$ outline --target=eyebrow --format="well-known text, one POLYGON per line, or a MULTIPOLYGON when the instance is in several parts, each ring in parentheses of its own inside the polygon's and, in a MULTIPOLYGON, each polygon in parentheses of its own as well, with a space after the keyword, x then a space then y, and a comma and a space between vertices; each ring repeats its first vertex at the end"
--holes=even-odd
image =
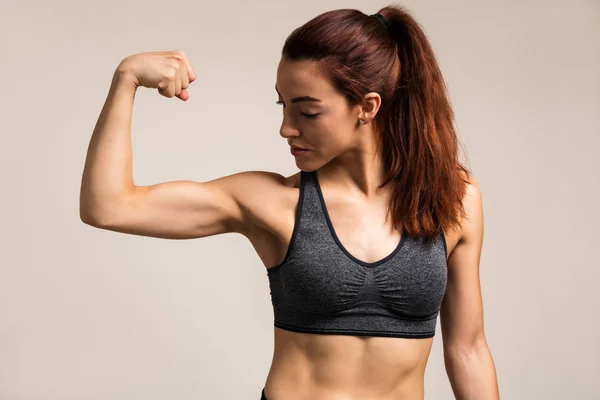
MULTIPOLYGON (((291 102, 294 103, 309 101, 316 102, 321 102, 321 100, 320 99, 309 96, 300 96, 302 97, 297 97, 292 99, 291 102)), ((276 85, 275 84, 275 89, 280 97, 282 97, 278 90, 276 85)))

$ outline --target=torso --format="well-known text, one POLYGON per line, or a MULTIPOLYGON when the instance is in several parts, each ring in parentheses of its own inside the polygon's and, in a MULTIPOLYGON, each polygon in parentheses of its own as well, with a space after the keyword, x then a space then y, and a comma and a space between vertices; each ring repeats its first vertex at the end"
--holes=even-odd
MULTIPOLYGON (((309 334, 288 331, 274 327, 274 353, 271 367, 264 386, 268 400, 298 400, 302 399, 353 400, 372 398, 383 400, 422 400, 425 367, 430 353, 433 338, 418 339, 404 338, 309 334)), ((356 258, 369 262, 380 260, 392 252, 398 243, 401 233, 391 229, 391 220, 386 221, 387 199, 377 200, 377 204, 370 204, 341 195, 340 191, 329 187, 326 180, 322 178, 322 189, 336 233, 346 249, 356 258)), ((262 203, 250 208, 256 222, 251 230, 246 234, 266 268, 278 265, 283 261, 293 232, 300 185, 300 172, 287 178, 270 174, 265 188, 268 192, 268 206, 262 203)), ((448 256, 460 240, 460 232, 445 232, 448 256)))

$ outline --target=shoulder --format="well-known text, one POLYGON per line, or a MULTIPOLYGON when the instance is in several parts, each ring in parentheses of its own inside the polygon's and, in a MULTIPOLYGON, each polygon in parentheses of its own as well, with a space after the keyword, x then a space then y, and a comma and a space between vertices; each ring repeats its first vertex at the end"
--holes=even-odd
POLYGON ((229 190, 249 192, 249 193, 256 192, 257 189, 272 189, 284 186, 289 186, 300 173, 297 173, 287 177, 275 172, 258 170, 253 170, 249 171, 244 171, 232 174, 222 178, 218 178, 207 182, 207 183, 221 186, 225 189, 229 190))
POLYGON ((271 231, 288 209, 294 208, 298 200, 298 190, 300 186, 300 171, 288 176, 276 172, 256 170, 240 172, 230 175, 225 179, 218 179, 210 182, 219 185, 222 190, 226 191, 237 204, 243 214, 245 223, 241 233, 246 235, 259 230, 266 230, 271 231))
POLYGON ((463 198, 463 206, 466 214, 461 223, 461 241, 476 240, 481 240, 483 233, 483 207, 481 187, 475 178, 471 175, 462 174, 467 183, 464 197, 463 198))

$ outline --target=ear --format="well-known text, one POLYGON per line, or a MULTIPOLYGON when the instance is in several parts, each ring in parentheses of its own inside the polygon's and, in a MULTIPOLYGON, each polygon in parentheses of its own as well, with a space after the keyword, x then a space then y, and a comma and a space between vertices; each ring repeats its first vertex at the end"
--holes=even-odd
POLYGON ((367 123, 372 121, 375 117, 381 105, 381 98, 379 94, 375 92, 369 92, 364 98, 365 106, 360 106, 359 119, 364 119, 367 123))

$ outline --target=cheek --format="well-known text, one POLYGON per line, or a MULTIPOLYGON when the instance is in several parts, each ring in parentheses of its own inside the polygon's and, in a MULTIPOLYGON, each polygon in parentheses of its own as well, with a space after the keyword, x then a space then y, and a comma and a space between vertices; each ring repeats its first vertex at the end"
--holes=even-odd
POLYGON ((352 145, 352 128, 348 126, 348 121, 342 117, 328 115, 328 116, 320 119, 305 128, 303 135, 308 143, 316 149, 320 155, 326 157, 332 154, 336 154, 346 149, 352 145))
POLYGON ((347 125, 347 121, 342 120, 338 119, 333 123, 327 125, 323 130, 324 135, 327 139, 326 141, 329 146, 337 149, 342 148, 347 146, 351 143, 352 137, 352 132, 347 125))
POLYGON ((331 131, 327 132, 323 132, 323 136, 320 138, 319 143, 316 147, 318 150, 319 155, 325 159, 331 159, 346 151, 350 145, 346 137, 338 131, 331 131))

